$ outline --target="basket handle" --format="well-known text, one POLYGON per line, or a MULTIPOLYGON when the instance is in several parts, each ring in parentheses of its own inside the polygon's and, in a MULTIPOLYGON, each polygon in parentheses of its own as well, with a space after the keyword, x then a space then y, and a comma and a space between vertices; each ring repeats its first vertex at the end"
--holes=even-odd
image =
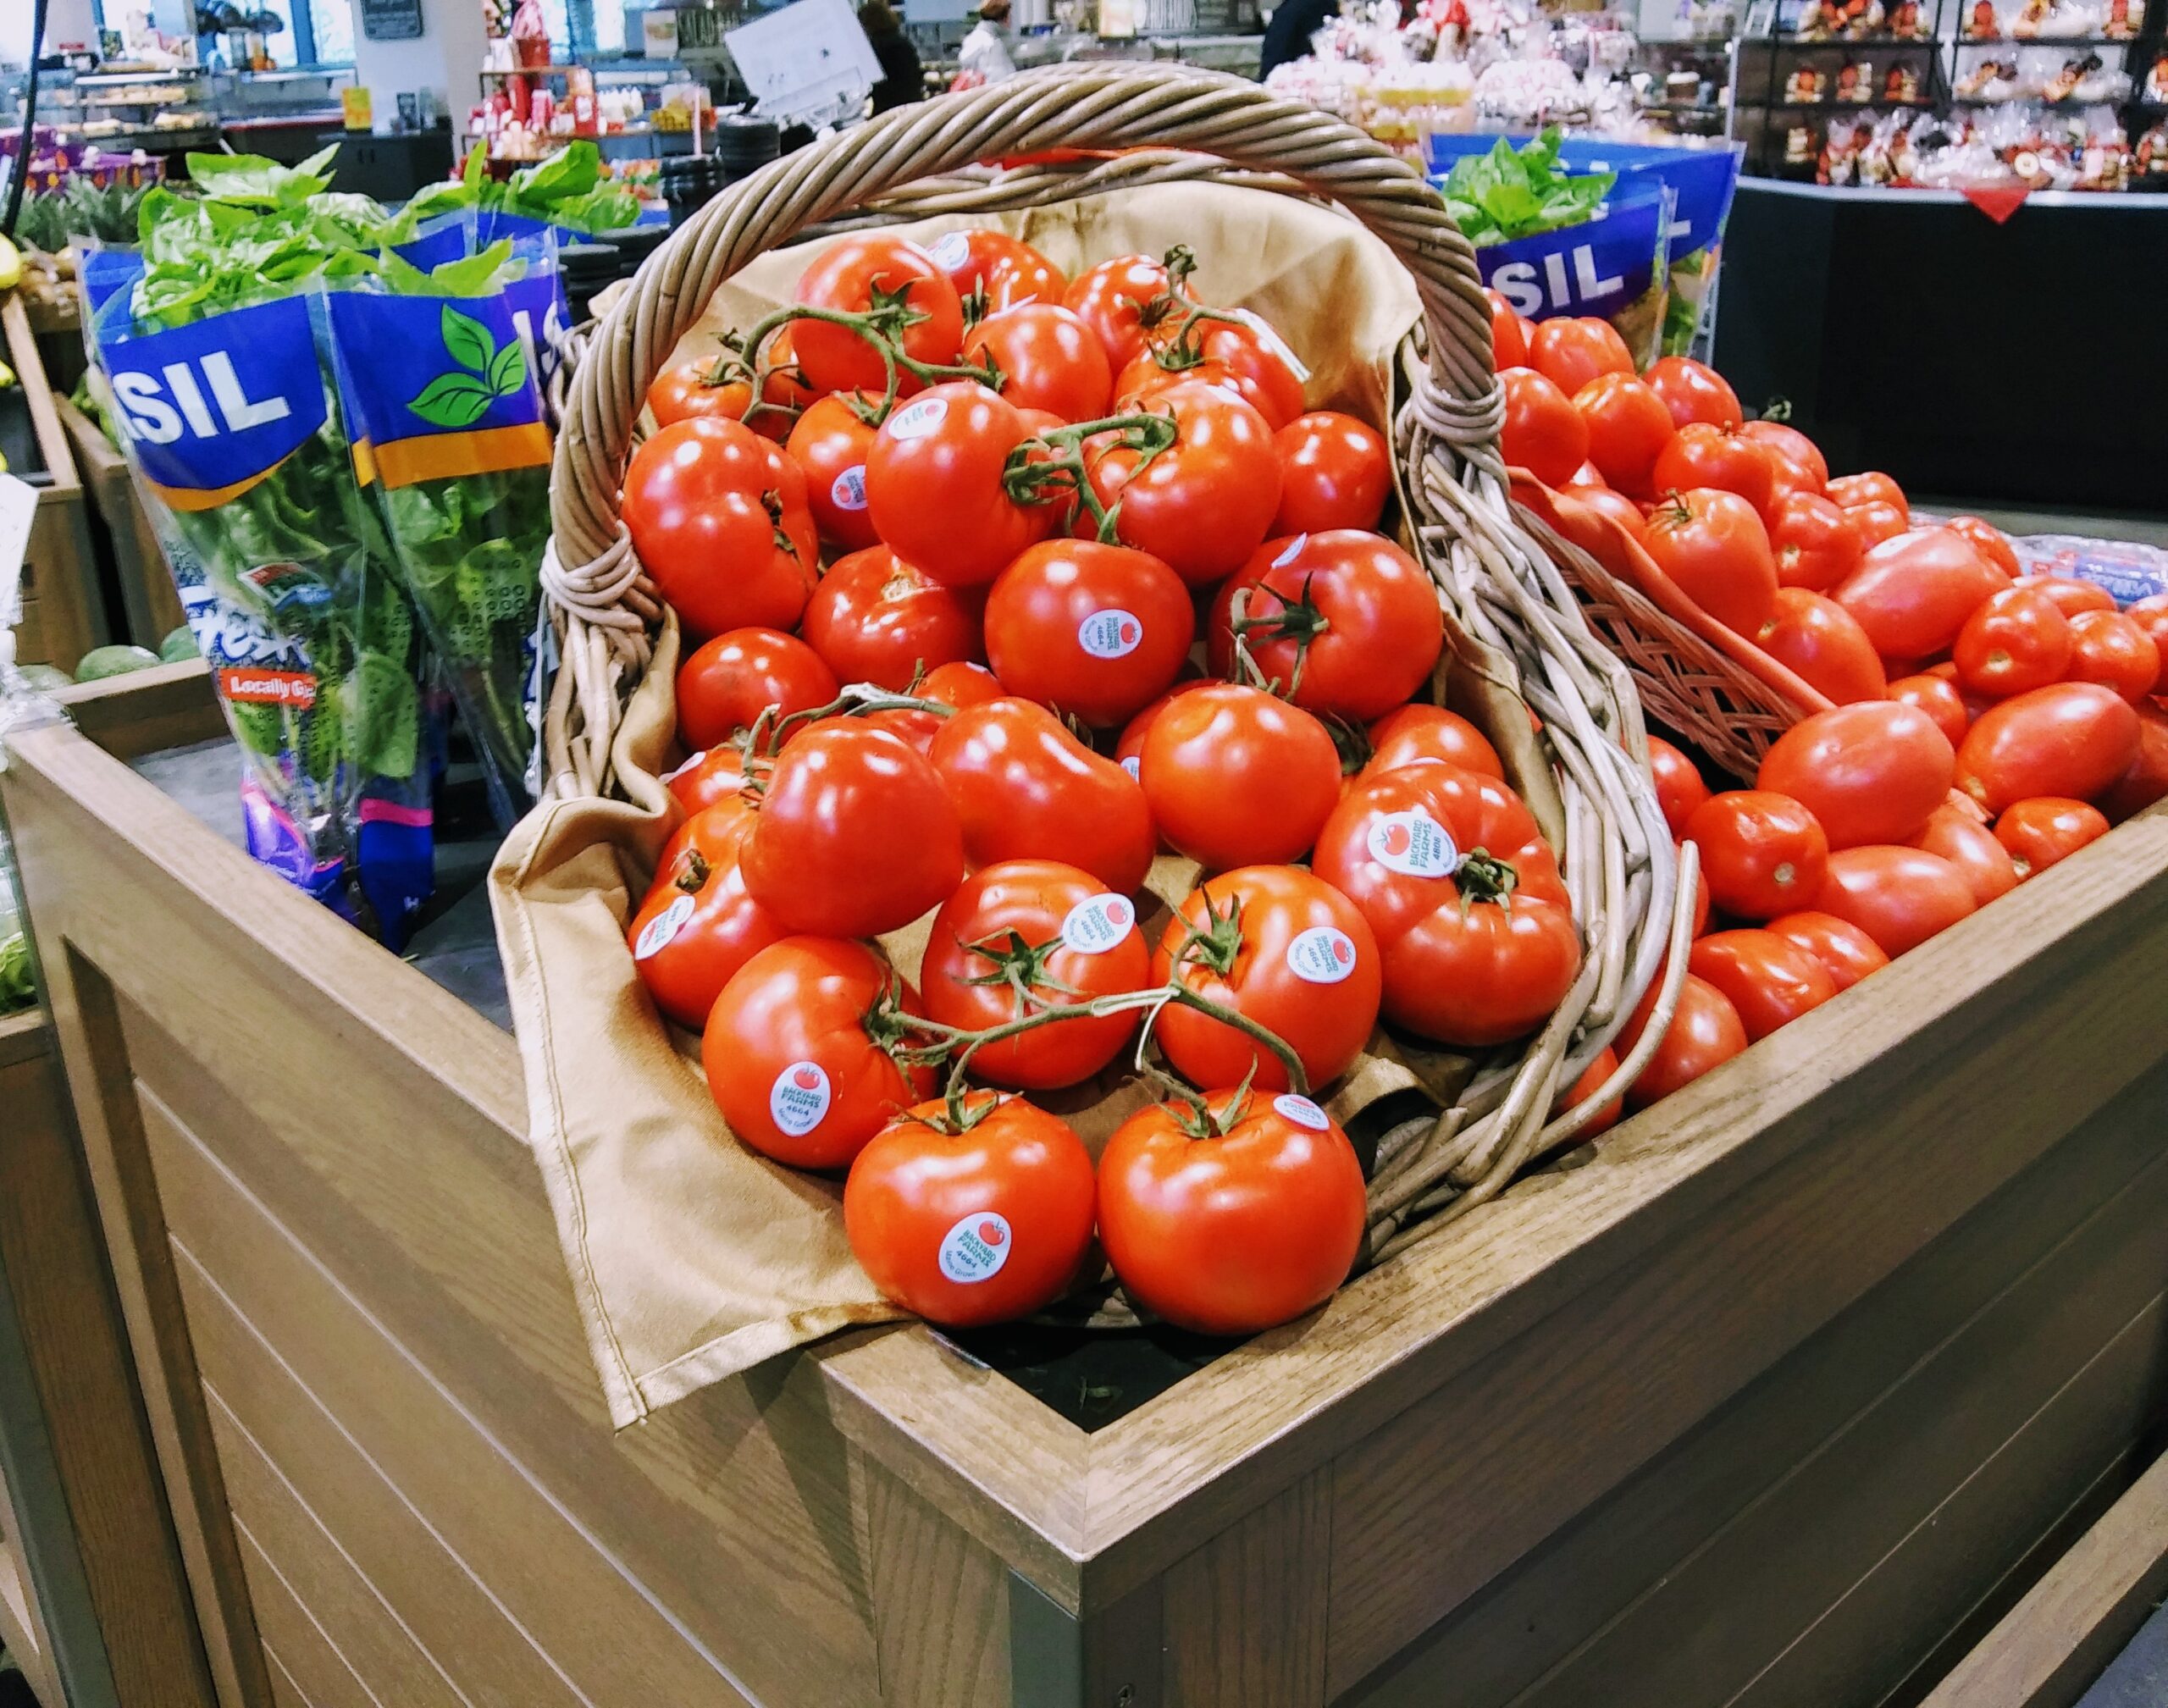
POLYGON ((987 160, 1059 148, 1175 147, 1210 154, 1240 167, 1280 174, 1319 199, 1338 203, 1380 238, 1413 274, 1428 324, 1428 385, 1420 401, 1431 428, 1473 450, 1494 440, 1498 414, 1490 345, 1490 317, 1471 247, 1420 174, 1358 128, 1242 80, 1183 68, 1096 64, 1050 69, 899 108, 770 164, 716 196, 641 268, 632 290, 597 329, 578 367, 556 443, 551 485, 554 558, 578 579, 621 588, 633 572, 618 529, 619 488, 646 390, 719 286, 755 258, 813 226, 916 181, 987 160))

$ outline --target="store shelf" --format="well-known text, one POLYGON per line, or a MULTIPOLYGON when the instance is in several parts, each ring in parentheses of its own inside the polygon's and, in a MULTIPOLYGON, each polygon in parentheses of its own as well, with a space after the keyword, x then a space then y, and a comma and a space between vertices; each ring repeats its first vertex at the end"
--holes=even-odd
POLYGON ((1922 50, 1938 52, 1945 45, 1938 37, 1849 37, 1807 38, 1789 35, 1780 35, 1768 39, 1782 47, 1801 50, 1872 49, 1876 50, 1897 49, 1922 50))
POLYGON ((213 75, 203 67, 185 68, 148 68, 140 70, 111 70, 97 73, 77 74, 72 80, 75 87, 81 87, 119 83, 153 83, 169 80, 195 80, 213 75))
POLYGON ((2139 45, 2137 36, 2117 38, 2098 36, 2063 38, 2001 36, 1998 37, 1961 37, 1954 45, 1960 48, 2011 47, 2066 47, 2128 48, 2139 45))
POLYGON ((1952 96, 1944 104, 1955 108, 1977 108, 2021 104, 2058 111, 2074 111, 2101 107, 2117 108, 2128 103, 2125 100, 2111 97, 2065 97, 2050 100, 2038 95, 2012 94, 1996 96, 1952 96))

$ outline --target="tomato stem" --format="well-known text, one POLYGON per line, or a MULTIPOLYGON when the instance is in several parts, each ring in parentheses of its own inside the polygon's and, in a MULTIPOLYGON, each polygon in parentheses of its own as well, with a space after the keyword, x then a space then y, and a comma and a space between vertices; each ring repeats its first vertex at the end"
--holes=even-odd
POLYGON ((1118 434, 1117 443, 1097 448, 1099 456, 1116 448, 1137 450, 1138 472, 1177 441, 1177 427, 1172 415, 1146 412, 1119 415, 1049 429, 1020 443, 1008 455, 1002 477, 1004 489, 1015 503, 1036 505, 1051 503, 1066 494, 1070 507, 1064 526, 1072 526, 1079 502, 1092 516, 1099 543, 1116 544, 1119 504, 1106 506, 1092 485, 1085 458, 1086 442, 1103 434, 1118 434))
POLYGON ((853 332, 882 358, 885 379, 879 403, 869 413, 855 401, 849 405, 869 426, 883 423, 897 401, 902 378, 906 374, 926 384, 950 379, 970 379, 998 390, 1004 377, 993 362, 945 364, 925 362, 908 355, 902 344, 903 333, 927 317, 908 302, 908 286, 890 292, 875 287, 873 305, 866 311, 849 311, 805 304, 787 305, 769 312, 743 336, 746 345, 757 351, 772 334, 795 321, 811 320, 839 326, 853 332))
POLYGON ((705 886, 711 874, 711 865, 697 848, 689 847, 683 856, 683 869, 673 881, 676 887, 689 893, 695 893, 705 886))
MULTIPOLYGON (((1238 591, 1231 603, 1231 625, 1237 644, 1245 649, 1252 633, 1260 634, 1266 641, 1287 640, 1295 648, 1295 661, 1283 696, 1291 699, 1299 688, 1309 648, 1317 638, 1330 630, 1330 622, 1312 598, 1314 572, 1304 576, 1299 599, 1291 602, 1280 590, 1264 583, 1238 591), (1280 610, 1269 615, 1249 615, 1248 600, 1251 595, 1269 593, 1279 601, 1280 610)), ((1276 684, 1267 691, 1279 692, 1276 684)))
POLYGON ((1473 904, 1485 903, 1510 907, 1510 897, 1518 883, 1516 868, 1479 847, 1467 852, 1452 874, 1464 915, 1473 904))
POLYGON ((772 706, 763 710, 754 727, 755 742, 769 754, 777 752, 793 732, 805 725, 833 716, 865 716, 882 710, 922 711, 943 719, 953 715, 956 709, 940 700, 890 692, 867 683, 843 685, 836 699, 820 707, 805 709, 774 721, 772 706), (764 724, 770 726, 761 733, 764 724))

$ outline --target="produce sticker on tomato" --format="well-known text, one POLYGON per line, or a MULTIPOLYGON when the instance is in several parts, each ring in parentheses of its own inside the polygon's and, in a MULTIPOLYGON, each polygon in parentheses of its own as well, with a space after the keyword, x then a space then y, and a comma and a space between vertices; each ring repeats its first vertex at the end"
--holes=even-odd
POLYGON ((1308 982, 1334 985, 1349 977, 1356 965, 1357 952, 1352 939, 1334 926, 1315 926, 1302 931, 1290 940, 1285 959, 1291 971, 1308 982))
POLYGON ((937 1260, 942 1274, 951 1281, 969 1285, 985 1281, 998 1273, 1004 1265, 1011 1246, 1012 1231, 1009 1221, 998 1213, 988 1211, 967 1215, 953 1225, 939 1244, 937 1260))
POLYGON ((817 1063, 804 1060, 787 1066, 777 1076, 770 1092, 769 1111, 777 1130, 793 1137, 802 1137, 818 1126, 829 1110, 832 1095, 829 1077, 817 1063))
POLYGON ((1142 623, 1135 615, 1126 611, 1115 608, 1095 611, 1080 624, 1077 634, 1079 647, 1090 656, 1105 660, 1120 659, 1136 650, 1142 638, 1142 623))
POLYGON ((644 960, 657 953, 672 940, 691 917, 696 904, 693 896, 683 895, 674 899, 642 929, 634 948, 635 960, 644 960))
POLYGON ((923 438, 935 431, 945 419, 948 406, 946 400, 935 397, 920 399, 904 406, 890 417, 886 430, 893 439, 906 441, 923 438))
POLYGON ((1425 878, 1449 877, 1460 865, 1460 854, 1448 832, 1420 809, 1410 809, 1382 815, 1371 824, 1367 837, 1368 851, 1374 860, 1397 874, 1425 878))
POLYGON ((1275 1112, 1289 1121, 1313 1130, 1322 1132, 1330 1130, 1330 1123, 1324 1110, 1308 1098, 1292 1093, 1285 1093, 1275 1097, 1272 1106, 1275 1112))
POLYGON ((867 503, 864 464, 855 464, 843 470, 835 477, 830 489, 831 500, 838 509, 854 512, 866 510, 867 503))
POLYGON ((1128 897, 1104 892, 1077 904, 1065 916, 1059 934, 1065 947, 1082 953, 1097 954, 1107 952, 1125 940, 1136 921, 1136 907, 1128 897))

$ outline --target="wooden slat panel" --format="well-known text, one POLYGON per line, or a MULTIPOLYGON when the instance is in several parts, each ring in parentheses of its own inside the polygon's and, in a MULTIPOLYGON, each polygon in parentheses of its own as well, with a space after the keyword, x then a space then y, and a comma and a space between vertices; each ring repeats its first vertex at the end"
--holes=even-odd
POLYGON ((317 1708, 396 1708, 373 1697, 328 1633, 245 1528, 236 1525, 241 1552, 265 1651, 275 1654, 298 1691, 317 1708))
POLYGON ((877 1462, 854 1454, 851 1473, 862 1491, 865 1532, 862 1546, 867 1562, 879 1653, 881 1708, 948 1708, 965 1702, 976 1708, 1008 1708, 1010 1704, 1009 1573, 1000 1561, 877 1462))
POLYGON ((1327 1595, 1332 1521, 1330 1472, 1322 1469, 1295 1484, 1167 1572, 1164 1592, 1164 1699, 1184 1708, 1315 1708, 1325 1700, 1327 1595))
POLYGON ((312 1705, 286 1669, 275 1651, 267 1647, 264 1651, 272 1700, 277 1708, 314 1708, 312 1705))

